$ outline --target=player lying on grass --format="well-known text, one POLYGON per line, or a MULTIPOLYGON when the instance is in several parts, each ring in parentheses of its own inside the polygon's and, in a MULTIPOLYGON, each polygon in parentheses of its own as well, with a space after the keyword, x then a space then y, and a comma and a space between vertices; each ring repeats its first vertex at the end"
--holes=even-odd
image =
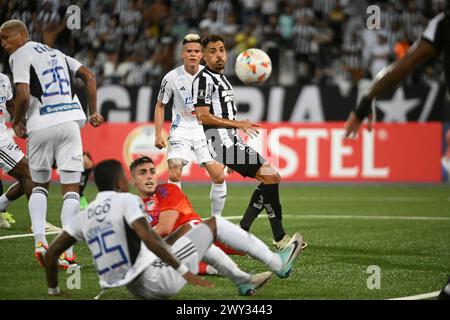
MULTIPOLYGON (((201 222, 201 218, 194 210, 190 202, 181 189, 170 183, 158 185, 158 176, 154 164, 151 158, 143 156, 134 160, 130 165, 131 179, 132 183, 136 188, 143 202, 153 229, 160 237, 166 237, 177 229, 180 236, 181 234, 181 226, 185 233, 195 225, 201 222)), ((210 250, 221 250, 224 252, 217 252, 216 255, 231 254, 243 254, 231 249, 219 242, 215 242, 210 250)), ((201 261, 199 268, 199 274, 217 274, 219 270, 201 261)), ((234 269, 238 272, 237 265, 234 269)), ((222 275, 227 273, 220 272, 222 275)))
MULTIPOLYGON (((213 217, 200 223, 170 246, 149 226, 147 216, 141 199, 129 193, 129 183, 121 164, 116 160, 107 160, 99 163, 94 170, 94 179, 99 191, 95 200, 89 204, 87 210, 82 211, 65 227, 61 233, 51 244, 45 256, 45 266, 49 295, 60 295, 57 276, 57 260, 59 255, 78 241, 86 241, 93 258, 102 289, 124 286, 136 297, 150 299, 168 298, 181 290, 186 283, 207 287, 213 287, 209 282, 195 275, 198 271, 198 264, 215 239, 262 262, 281 278, 289 277, 296 260, 301 252, 301 235, 296 233, 290 243, 281 251, 274 253, 259 239, 221 217, 213 217)), ((251 295, 271 278, 271 271, 247 277, 235 281, 242 295, 251 295)))

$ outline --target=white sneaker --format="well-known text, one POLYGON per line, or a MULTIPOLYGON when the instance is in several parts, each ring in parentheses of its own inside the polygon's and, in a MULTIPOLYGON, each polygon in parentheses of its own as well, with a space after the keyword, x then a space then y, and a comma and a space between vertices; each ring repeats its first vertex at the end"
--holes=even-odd
POLYGON ((10 224, 2 214, 0 214, 0 229, 10 229, 11 225, 10 224))

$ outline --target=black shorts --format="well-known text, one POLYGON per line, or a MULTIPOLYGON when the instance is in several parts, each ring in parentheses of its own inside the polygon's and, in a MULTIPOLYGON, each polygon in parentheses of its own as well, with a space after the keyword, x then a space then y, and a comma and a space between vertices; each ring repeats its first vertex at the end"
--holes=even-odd
POLYGON ((243 141, 242 138, 236 135, 230 135, 228 139, 223 140, 217 130, 210 130, 205 131, 205 133, 207 138, 208 148, 213 159, 225 165, 238 173, 244 177, 250 177, 254 178, 259 169, 267 161, 261 155, 243 141))

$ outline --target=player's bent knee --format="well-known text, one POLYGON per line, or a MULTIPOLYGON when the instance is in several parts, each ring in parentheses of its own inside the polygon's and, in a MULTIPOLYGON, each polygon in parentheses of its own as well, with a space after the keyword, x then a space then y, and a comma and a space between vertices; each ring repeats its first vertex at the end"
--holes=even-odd
POLYGON ((225 180, 224 175, 221 175, 217 176, 211 177, 212 182, 216 184, 223 184, 225 180))
POLYGON ((256 176, 254 177, 256 178, 260 181, 265 184, 276 184, 281 182, 281 177, 279 173, 275 168, 270 165, 268 165, 264 164, 258 171, 256 176))

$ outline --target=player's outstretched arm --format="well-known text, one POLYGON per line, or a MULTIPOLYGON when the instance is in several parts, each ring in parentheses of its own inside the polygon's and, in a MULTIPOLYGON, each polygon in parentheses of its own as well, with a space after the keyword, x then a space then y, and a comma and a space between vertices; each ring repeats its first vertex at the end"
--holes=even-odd
POLYGON ((103 122, 103 118, 97 111, 97 86, 96 81, 95 74, 85 67, 81 66, 77 71, 77 76, 82 79, 86 88, 88 95, 88 100, 90 116, 89 117, 89 122, 92 126, 96 127, 100 126, 103 122))
POLYGON ((164 122, 164 109, 165 105, 160 101, 158 100, 155 107, 154 121, 156 134, 155 141, 155 146, 159 149, 166 147, 166 142, 162 135, 162 130, 164 122))
POLYGON ((139 238, 143 241, 147 248, 157 255, 162 261, 168 264, 176 270, 190 283, 197 286, 212 287, 212 284, 205 280, 191 273, 185 265, 181 263, 171 252, 168 245, 164 241, 161 237, 156 234, 149 226, 147 220, 143 217, 134 221, 131 226, 135 231, 139 238))
POLYGON ((66 232, 62 231, 58 236, 58 237, 53 240, 44 256, 46 277, 47 277, 48 293, 50 295, 59 295, 60 291, 58 285, 57 273, 58 267, 58 258, 63 252, 76 243, 76 239, 75 239, 66 232))
POLYGON ((16 83, 16 97, 14 105, 15 105, 15 109, 13 119, 13 128, 16 135, 20 138, 26 138, 27 134, 25 124, 25 116, 29 106, 30 98, 30 89, 29 84, 25 83, 16 83))
POLYGON ((174 229, 174 227, 179 216, 179 212, 175 210, 165 210, 160 212, 158 219, 158 223, 153 228, 153 229, 159 236, 164 237, 170 234, 174 229))
MULTIPOLYGON (((425 40, 420 40, 413 45, 406 56, 383 69, 377 75, 368 93, 361 100, 357 107, 350 114, 345 125, 345 132, 344 137, 347 138, 355 136, 363 120, 370 115, 372 111, 371 108, 372 100, 386 90, 392 88, 400 83, 410 72, 430 58, 435 56, 437 52, 436 51, 432 44, 425 40)), ((371 119, 369 119, 369 129, 371 126, 371 119)))

